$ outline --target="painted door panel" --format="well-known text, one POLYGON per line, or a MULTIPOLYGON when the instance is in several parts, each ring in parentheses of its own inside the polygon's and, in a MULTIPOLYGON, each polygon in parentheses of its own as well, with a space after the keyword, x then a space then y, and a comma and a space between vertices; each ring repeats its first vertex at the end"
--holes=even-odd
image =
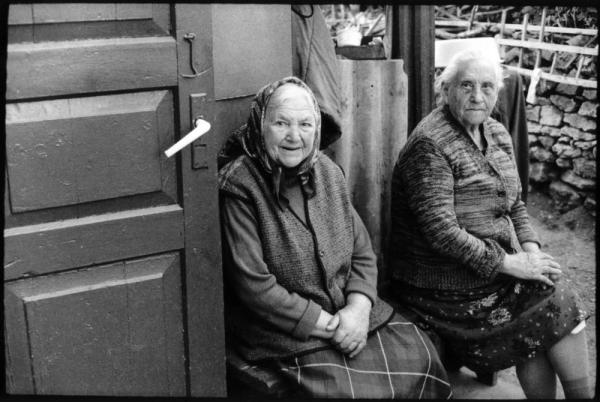
POLYGON ((15 281, 5 285, 6 319, 13 325, 7 326, 6 339, 9 345, 21 345, 15 348, 8 348, 6 366, 22 370, 9 370, 11 387, 16 393, 98 395, 162 395, 185 396, 184 355, 181 298, 181 285, 178 254, 169 253, 159 256, 122 262, 59 274, 15 281))

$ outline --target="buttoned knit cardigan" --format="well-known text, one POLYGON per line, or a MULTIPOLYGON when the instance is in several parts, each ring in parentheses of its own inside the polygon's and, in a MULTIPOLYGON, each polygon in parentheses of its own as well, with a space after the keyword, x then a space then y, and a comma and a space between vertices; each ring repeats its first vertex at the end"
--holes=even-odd
MULTIPOLYGON (((271 181, 257 162, 244 154, 222 168, 219 173, 220 197, 233 197, 249 205, 254 213, 258 232, 262 243, 263 260, 279 285, 310 300, 304 316, 318 315, 321 308, 333 314, 346 305, 346 294, 353 292, 363 293, 372 300, 369 330, 373 330, 385 324, 394 311, 390 306, 377 297, 376 275, 364 275, 353 270, 352 259, 355 235, 350 201, 341 169, 326 156, 322 154, 314 165, 312 177, 315 194, 306 200, 305 207, 307 226, 293 216, 290 211, 281 207, 273 192, 271 181)), ((230 293, 236 288, 228 285, 227 312, 228 332, 237 349, 245 359, 252 361, 268 358, 280 358, 331 346, 330 342, 309 335, 312 329, 298 325, 293 331, 286 331, 270 323, 261 311, 254 311, 230 293)), ((235 274, 235 269, 225 266, 227 283, 233 282, 229 276, 235 274)), ((229 258, 225 244, 224 264, 234 263, 229 258)), ((371 268, 376 273, 376 265, 371 268)))
POLYGON ((487 144, 485 151, 480 151, 470 136, 452 115, 448 107, 444 106, 434 110, 420 122, 401 151, 393 172, 392 187, 392 278, 418 287, 432 289, 467 289, 487 285, 496 279, 506 253, 522 251, 521 244, 525 242, 539 242, 536 234, 530 226, 526 208, 521 199, 521 186, 513 155, 511 137, 503 126, 490 117, 480 126, 487 144))

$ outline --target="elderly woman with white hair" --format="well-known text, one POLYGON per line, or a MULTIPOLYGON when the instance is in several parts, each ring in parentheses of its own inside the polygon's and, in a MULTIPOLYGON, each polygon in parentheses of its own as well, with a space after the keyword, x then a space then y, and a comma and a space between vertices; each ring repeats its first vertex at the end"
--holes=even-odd
POLYGON ((576 294, 559 281, 561 271, 558 263, 547 253, 540 251, 540 242, 529 221, 525 205, 520 198, 521 186, 514 159, 511 138, 503 125, 489 117, 494 107, 502 80, 502 66, 479 51, 467 50, 456 54, 436 81, 440 105, 418 124, 400 154, 393 173, 392 192, 392 285, 394 297, 409 307, 416 315, 418 324, 438 335, 453 357, 476 372, 492 372, 514 366, 525 394, 529 398, 556 398, 556 374, 560 380, 567 398, 591 398, 586 338, 583 328, 588 316, 576 294))

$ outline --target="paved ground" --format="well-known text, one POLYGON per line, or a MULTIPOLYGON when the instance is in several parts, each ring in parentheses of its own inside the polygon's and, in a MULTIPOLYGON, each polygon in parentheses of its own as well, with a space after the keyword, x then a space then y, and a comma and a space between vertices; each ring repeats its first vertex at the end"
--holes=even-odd
MULTIPOLYGON (((588 337, 590 372, 592 383, 595 387, 596 379, 596 321, 595 312, 596 308, 595 297, 596 291, 595 218, 581 208, 574 210, 562 215, 553 211, 550 200, 542 194, 534 190, 529 195, 528 210, 531 217, 531 223, 542 239, 542 246, 559 262, 564 273, 564 280, 570 283, 575 287, 582 298, 591 315, 586 329, 588 337)), ((454 387, 454 397, 458 399, 521 399, 525 397, 519 385, 514 368, 500 371, 497 385, 492 387, 480 383, 475 380, 475 373, 463 367, 459 373, 449 373, 450 379, 454 387)), ((564 399, 564 395, 559 383, 557 393, 558 398, 564 399)))
POLYGON ((498 383, 494 386, 489 386, 478 382, 473 372, 463 367, 459 372, 449 373, 450 380, 453 386, 453 396, 457 399, 525 399, 524 394, 520 387, 512 381, 506 379, 509 370, 505 370, 499 373, 498 383))
MULTIPOLYGON (((525 396, 521 388, 518 384, 514 368, 505 370, 498 373, 498 383, 494 386, 490 386, 479 383, 476 379, 475 374, 471 371, 463 367, 459 372, 453 373, 449 373, 450 380, 453 386, 453 398, 458 399, 525 399, 525 396)), ((564 399, 564 395, 559 383, 557 391, 557 399, 564 399)))

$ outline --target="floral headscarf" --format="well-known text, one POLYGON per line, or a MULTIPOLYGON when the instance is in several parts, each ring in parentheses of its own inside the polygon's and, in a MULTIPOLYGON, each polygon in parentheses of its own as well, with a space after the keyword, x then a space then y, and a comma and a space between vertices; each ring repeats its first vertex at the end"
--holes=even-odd
POLYGON ((315 97, 310 88, 302 81, 295 77, 287 77, 267 85, 260 89, 254 98, 251 105, 250 115, 245 126, 242 127, 238 133, 238 141, 240 141, 244 151, 247 155, 259 161, 264 170, 272 175, 275 193, 278 197, 280 180, 284 168, 271 158, 266 150, 263 132, 264 120, 270 99, 277 89, 283 85, 291 83, 305 89, 311 98, 314 106, 315 120, 315 130, 314 142, 310 151, 306 158, 297 166, 293 168, 286 168, 286 173, 299 176, 302 186, 306 185, 311 176, 310 171, 319 156, 319 148, 321 136, 321 113, 315 97))

